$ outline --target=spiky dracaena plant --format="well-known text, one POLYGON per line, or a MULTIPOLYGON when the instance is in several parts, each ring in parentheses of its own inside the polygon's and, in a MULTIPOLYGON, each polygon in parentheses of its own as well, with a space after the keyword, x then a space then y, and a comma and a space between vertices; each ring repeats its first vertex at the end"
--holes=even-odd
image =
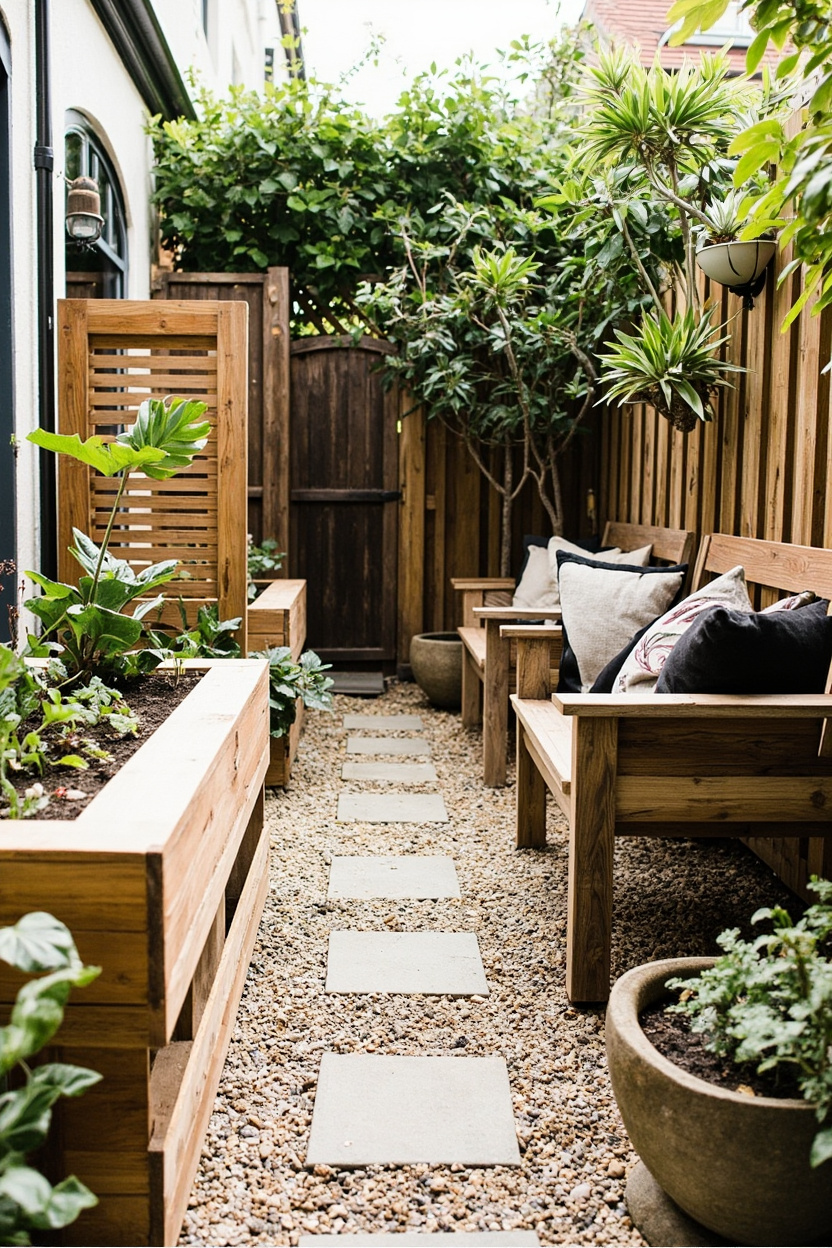
MULTIPOLYGON (((678 73, 668 74, 657 64, 646 71, 631 54, 617 49, 601 57, 583 97, 585 108, 575 159, 584 172, 606 175, 613 201, 611 221, 630 250, 653 308, 645 312, 635 333, 617 333, 618 345, 601 357, 606 366, 607 396, 622 403, 650 401, 678 429, 687 432, 713 415, 712 404, 717 388, 730 384, 729 375, 740 370, 717 354, 728 338, 713 322, 713 309, 703 307, 695 267, 696 235, 703 230, 711 234, 719 200, 729 193, 734 162, 727 157, 731 140, 758 105, 754 90, 743 80, 729 79, 725 56, 704 56, 700 65, 685 65, 678 73), (642 204, 645 194, 677 222, 678 251, 663 272, 645 262, 633 240, 634 202, 642 204), (662 280, 679 292, 679 307, 669 314, 663 298, 662 280)), ((736 217, 739 205, 731 201, 732 215, 736 217)))

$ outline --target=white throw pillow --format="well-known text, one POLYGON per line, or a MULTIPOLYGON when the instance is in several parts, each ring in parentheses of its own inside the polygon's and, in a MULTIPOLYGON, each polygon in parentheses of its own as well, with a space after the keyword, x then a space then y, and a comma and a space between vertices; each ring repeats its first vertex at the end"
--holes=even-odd
POLYGON ((516 589, 513 599, 513 606, 521 608, 551 608, 559 606, 559 600, 556 581, 552 582, 547 550, 545 546, 530 545, 528 549, 528 556, 521 580, 516 589))
MULTIPOLYGON (((588 692, 605 666, 632 638, 639 630, 666 611, 680 589, 684 578, 684 570, 649 569, 642 572, 568 561, 560 567, 561 606, 564 631, 564 655, 568 646, 574 655, 580 679, 581 692, 588 692)), ((598 559, 607 559, 604 551, 598 559)), ((562 681, 565 659, 561 667, 562 681)))
POLYGON ((753 608, 747 591, 744 570, 740 565, 714 580, 670 609, 645 632, 623 664, 613 686, 614 693, 648 693, 653 692, 664 664, 674 645, 703 611, 719 606, 742 612, 751 612, 753 608))

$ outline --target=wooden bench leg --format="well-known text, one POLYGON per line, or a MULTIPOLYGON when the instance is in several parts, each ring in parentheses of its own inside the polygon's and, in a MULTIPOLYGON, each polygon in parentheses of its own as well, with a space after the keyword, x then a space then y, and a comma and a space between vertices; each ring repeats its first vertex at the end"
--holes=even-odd
POLYGON ((483 744, 483 779, 486 786, 498 787, 504 785, 506 781, 510 642, 500 636, 500 622, 496 620, 486 620, 486 655, 484 685, 483 744))
POLYGON ((569 1000, 581 1002, 605 1001, 609 995, 617 752, 617 720, 576 717, 573 724, 572 811, 569 845, 566 983, 569 1000))
POLYGON ((462 723, 464 727, 476 727, 482 722, 482 684, 478 664, 464 645, 463 647, 461 705, 462 723))
POLYGON ((525 730, 518 718, 517 726, 516 829, 516 848, 544 848, 546 839, 546 804, 547 792, 544 780, 529 752, 526 743, 525 730))

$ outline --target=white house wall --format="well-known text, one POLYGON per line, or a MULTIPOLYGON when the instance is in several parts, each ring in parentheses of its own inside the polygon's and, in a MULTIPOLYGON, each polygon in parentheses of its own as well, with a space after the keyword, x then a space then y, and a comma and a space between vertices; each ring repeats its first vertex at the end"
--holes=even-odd
MULTIPOLYGON (((55 153, 54 192, 54 284, 56 299, 65 292, 64 233, 64 137, 68 110, 84 114, 109 153, 121 183, 128 226, 128 298, 148 299, 153 247, 154 218, 150 206, 152 148, 144 129, 149 112, 88 0, 54 0, 50 7, 53 148, 55 153)), ((18 568, 38 567, 40 540, 39 528, 38 453, 24 438, 38 423, 36 197, 33 151, 36 139, 34 8, 32 0, 0 0, 0 10, 9 32, 12 49, 11 107, 12 121, 15 378, 15 428, 18 447, 17 484, 18 568)), ((195 66, 203 83, 222 93, 235 75, 249 87, 259 86, 263 81, 265 45, 275 46, 277 74, 284 73, 274 0, 210 0, 209 40, 202 29, 200 0, 154 0, 154 8, 183 78, 190 64, 195 66)))

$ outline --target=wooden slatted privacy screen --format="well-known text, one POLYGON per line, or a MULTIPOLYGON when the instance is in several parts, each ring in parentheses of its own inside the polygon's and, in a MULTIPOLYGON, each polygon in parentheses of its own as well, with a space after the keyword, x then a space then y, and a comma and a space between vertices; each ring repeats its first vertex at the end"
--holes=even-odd
MULTIPOLYGON (((208 444, 189 469, 166 481, 155 481, 139 473, 131 475, 111 539, 110 552, 137 570, 166 559, 180 559, 184 576, 168 585, 168 600, 181 596, 192 620, 199 606, 217 603, 221 619, 242 616, 240 643, 246 653, 246 526, 239 512, 245 504, 247 465, 246 425, 247 309, 244 303, 208 302, 199 305, 177 303, 59 300, 59 425, 61 433, 112 438, 133 422, 144 398, 174 395, 205 401, 212 428, 208 444)), ((59 576, 65 580, 77 580, 79 566, 68 552, 74 526, 101 543, 118 483, 67 457, 61 457, 59 468, 59 576)), ((179 622, 175 601, 169 601, 164 618, 179 622)))
MULTIPOLYGON (((264 273, 185 273, 157 270, 153 280, 153 298, 170 300, 241 301, 247 305, 249 320, 248 387, 248 530, 258 544, 263 538, 275 538, 281 551, 290 550, 289 521, 289 380, 290 356, 289 320, 290 308, 289 271, 284 267, 272 267, 264 273)), ((278 575, 285 577, 290 575, 288 558, 278 575)))

